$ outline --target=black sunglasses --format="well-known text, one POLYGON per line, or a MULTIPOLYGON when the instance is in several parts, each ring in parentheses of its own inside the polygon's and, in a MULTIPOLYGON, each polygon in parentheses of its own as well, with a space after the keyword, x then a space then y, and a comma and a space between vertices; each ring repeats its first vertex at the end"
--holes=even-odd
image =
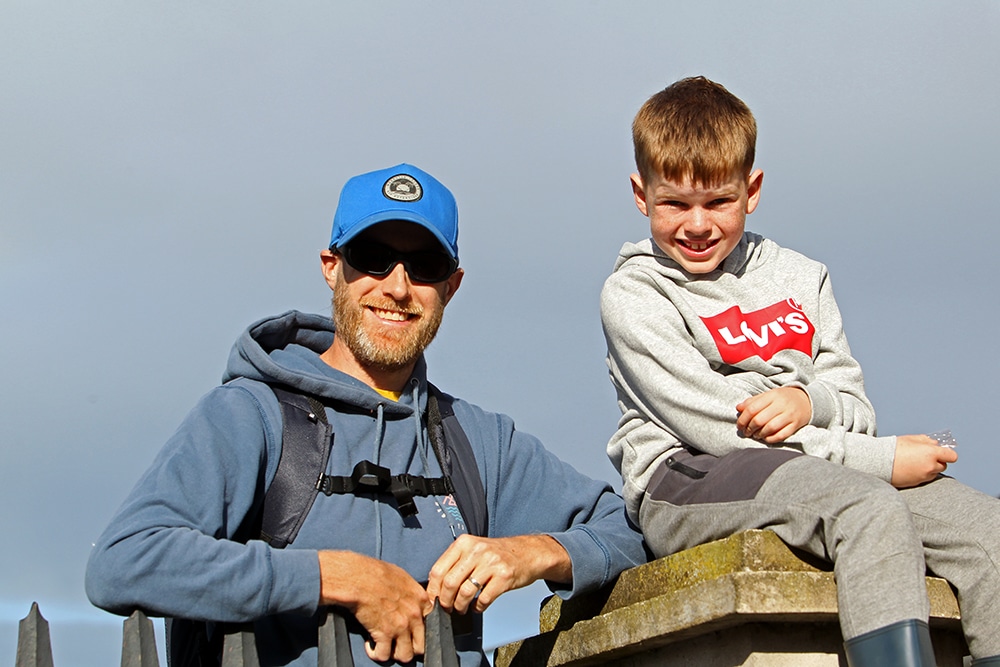
POLYGON ((354 269, 372 276, 381 277, 388 275, 398 263, 402 263, 406 272, 412 281, 422 283, 436 283, 446 280, 457 270, 458 261, 445 252, 429 250, 425 251, 401 252, 381 243, 369 241, 352 241, 337 250, 354 269))

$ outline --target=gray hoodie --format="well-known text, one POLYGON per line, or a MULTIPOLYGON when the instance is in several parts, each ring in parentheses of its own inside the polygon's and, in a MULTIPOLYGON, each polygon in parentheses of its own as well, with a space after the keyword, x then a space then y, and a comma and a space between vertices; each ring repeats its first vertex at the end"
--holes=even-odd
POLYGON ((765 446, 736 432, 737 404, 749 397, 780 386, 799 386, 808 393, 813 407, 811 421, 781 445, 890 480, 895 446, 895 437, 876 438, 875 412, 864 392, 861 368, 851 354, 825 266, 749 231, 717 270, 703 275, 688 274, 649 239, 624 245, 601 294, 602 321, 608 346, 607 361, 622 413, 618 429, 608 444, 608 454, 624 479, 623 493, 631 517, 637 521, 645 487, 657 465, 684 444, 719 457, 740 448, 765 446))

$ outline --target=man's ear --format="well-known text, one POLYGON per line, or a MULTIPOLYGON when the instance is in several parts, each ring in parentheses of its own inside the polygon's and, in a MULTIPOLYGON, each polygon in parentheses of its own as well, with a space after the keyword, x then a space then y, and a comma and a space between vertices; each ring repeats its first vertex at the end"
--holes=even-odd
POLYGON ((327 283, 331 290, 335 289, 338 279, 339 272, 338 267, 342 259, 341 254, 328 250, 322 250, 320 254, 323 275, 327 283))
POLYGON ((447 305, 460 287, 464 274, 464 269, 459 268, 445 281, 444 304, 447 305))
POLYGON ((630 177, 635 202, 638 209, 644 217, 648 217, 648 209, 645 194, 641 177, 638 173, 633 173, 630 177))
POLYGON ((748 178, 748 192, 747 209, 746 213, 749 214, 753 212, 759 203, 763 177, 763 170, 757 169, 752 172, 748 178))

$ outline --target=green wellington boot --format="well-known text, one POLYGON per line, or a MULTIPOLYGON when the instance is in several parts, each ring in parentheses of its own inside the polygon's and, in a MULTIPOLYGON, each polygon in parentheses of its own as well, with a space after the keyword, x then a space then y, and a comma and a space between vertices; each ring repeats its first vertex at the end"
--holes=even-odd
POLYGON ((849 667, 935 667, 936 663, 927 623, 917 620, 906 620, 864 634, 849 640, 844 644, 849 667))

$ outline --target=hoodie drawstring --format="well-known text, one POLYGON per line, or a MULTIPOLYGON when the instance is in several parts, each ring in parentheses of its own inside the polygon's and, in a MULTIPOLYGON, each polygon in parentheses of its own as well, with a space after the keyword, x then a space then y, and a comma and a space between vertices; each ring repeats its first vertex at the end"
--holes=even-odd
MULTIPOLYGON (((379 402, 376 412, 376 417, 373 459, 375 463, 380 465, 380 459, 381 447, 383 442, 385 425, 384 420, 384 405, 379 402)), ((383 536, 382 533, 380 503, 377 502, 373 504, 375 517, 374 524, 376 538, 375 551, 375 558, 382 559, 383 536)))

